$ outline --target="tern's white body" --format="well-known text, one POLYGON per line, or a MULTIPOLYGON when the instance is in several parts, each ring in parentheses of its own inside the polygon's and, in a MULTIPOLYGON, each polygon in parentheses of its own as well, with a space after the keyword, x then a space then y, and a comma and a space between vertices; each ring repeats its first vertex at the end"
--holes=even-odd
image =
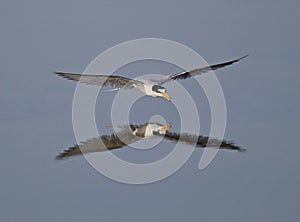
POLYGON ((151 123, 146 126, 145 135, 144 137, 146 138, 151 137, 154 135, 154 132, 158 132, 160 134, 164 134, 165 132, 166 131, 162 129, 162 125, 155 123, 151 123))

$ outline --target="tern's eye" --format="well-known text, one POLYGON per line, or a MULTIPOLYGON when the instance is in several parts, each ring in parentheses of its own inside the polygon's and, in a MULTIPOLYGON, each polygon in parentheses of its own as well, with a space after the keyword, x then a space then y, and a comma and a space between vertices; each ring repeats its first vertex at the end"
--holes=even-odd
POLYGON ((165 93, 166 91, 167 90, 163 87, 158 85, 154 85, 152 88, 152 91, 159 93, 165 93))
POLYGON ((130 125, 131 130, 134 131, 136 130, 136 127, 132 125, 130 125))

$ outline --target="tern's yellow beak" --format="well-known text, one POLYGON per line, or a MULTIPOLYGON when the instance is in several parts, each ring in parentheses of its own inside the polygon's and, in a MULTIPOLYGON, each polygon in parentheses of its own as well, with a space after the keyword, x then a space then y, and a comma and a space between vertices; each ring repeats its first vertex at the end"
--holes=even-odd
POLYGON ((163 127, 162 125, 162 130, 167 131, 170 129, 171 125, 171 123, 169 123, 165 124, 163 127))
POLYGON ((171 101, 171 97, 166 93, 163 93, 160 95, 169 101, 171 101))

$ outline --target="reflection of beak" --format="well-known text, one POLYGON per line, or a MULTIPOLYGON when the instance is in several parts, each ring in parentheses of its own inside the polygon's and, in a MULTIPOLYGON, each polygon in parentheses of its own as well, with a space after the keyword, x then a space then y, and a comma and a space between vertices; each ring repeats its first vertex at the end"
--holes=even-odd
POLYGON ((169 101, 171 101, 171 97, 166 93, 163 93, 160 95, 169 101))
POLYGON ((161 129, 164 131, 168 131, 170 129, 171 125, 171 123, 168 123, 164 125, 164 127, 163 125, 161 129))

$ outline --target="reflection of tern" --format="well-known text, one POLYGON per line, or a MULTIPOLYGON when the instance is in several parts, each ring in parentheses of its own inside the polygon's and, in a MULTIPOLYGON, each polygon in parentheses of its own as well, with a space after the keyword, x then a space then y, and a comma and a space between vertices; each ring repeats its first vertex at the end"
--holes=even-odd
POLYGON ((142 125, 129 125, 121 127, 118 127, 118 132, 110 135, 105 135, 87 140, 78 145, 69 148, 57 156, 57 159, 61 159, 66 158, 71 156, 94 152, 98 152, 120 148, 135 142, 143 138, 147 138, 155 136, 161 136, 167 140, 176 141, 187 144, 194 145, 198 147, 211 147, 232 150, 243 151, 245 150, 233 144, 234 143, 216 139, 211 139, 208 137, 200 136, 184 133, 177 133, 169 132, 170 127, 170 123, 163 125, 156 123, 147 123, 142 125))
POLYGON ((131 79, 126 77, 111 75, 112 76, 106 75, 85 75, 69 73, 61 72, 53 72, 56 74, 70 80, 78 81, 85 84, 103 86, 109 86, 116 89, 120 89, 121 88, 126 89, 135 88, 139 90, 145 94, 149 96, 156 97, 162 97, 168 100, 171 100, 170 96, 166 93, 166 89, 161 85, 172 80, 179 80, 188 78, 206 73, 212 70, 216 70, 227 66, 237 62, 247 56, 240 57, 241 58, 222 63, 204 67, 188 71, 185 71, 175 74, 168 75, 158 80, 138 79, 131 79))

